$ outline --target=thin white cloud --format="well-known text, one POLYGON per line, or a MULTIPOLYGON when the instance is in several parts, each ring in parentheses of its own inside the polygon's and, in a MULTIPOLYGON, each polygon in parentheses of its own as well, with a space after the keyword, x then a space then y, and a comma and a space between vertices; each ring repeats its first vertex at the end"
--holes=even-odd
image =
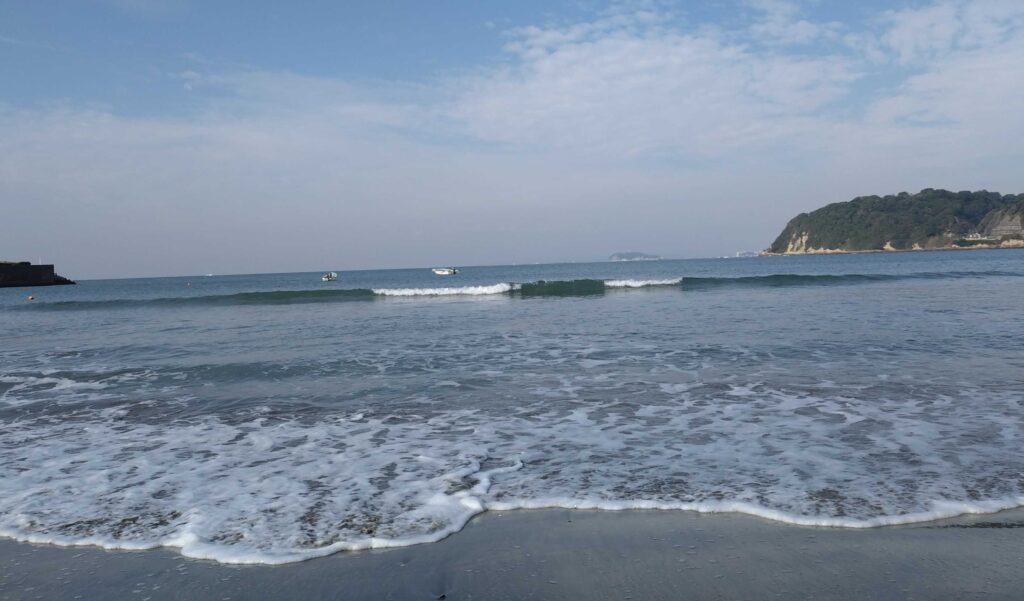
POLYGON ((183 15, 186 11, 188 0, 93 0, 129 14, 151 18, 183 15))
POLYGON ((0 35, 0 44, 5 44, 11 46, 15 46, 32 48, 53 49, 50 45, 5 35, 0 35))
POLYGON ((759 142, 766 132, 765 122, 812 115, 843 95, 858 76, 854 62, 842 56, 811 58, 775 53, 757 53, 712 31, 691 33, 670 28, 655 13, 645 12, 560 27, 519 29, 507 49, 516 57, 514 66, 460 83, 466 87, 453 112, 455 120, 464 123, 470 133, 488 141, 533 147, 544 146, 622 157, 670 151, 714 156, 745 141, 759 142))
POLYGON ((949 2, 924 8, 890 12, 886 19, 892 25, 883 37, 884 44, 896 53, 897 59, 901 64, 907 64, 941 55, 952 49, 956 41, 963 33, 963 24, 958 14, 958 7, 949 2))
POLYGON ((898 63, 906 65, 941 59, 953 51, 976 49, 996 46, 1019 34, 1024 24, 1024 4, 1016 0, 949 0, 923 6, 886 12, 881 19, 888 29, 880 36, 882 45, 894 53, 898 63))
POLYGON ((842 28, 841 24, 836 22, 819 23, 802 18, 800 6, 796 3, 786 0, 748 0, 747 4, 759 12, 760 16, 749 28, 750 35, 758 41, 776 44, 806 44, 823 39, 837 39, 842 28))

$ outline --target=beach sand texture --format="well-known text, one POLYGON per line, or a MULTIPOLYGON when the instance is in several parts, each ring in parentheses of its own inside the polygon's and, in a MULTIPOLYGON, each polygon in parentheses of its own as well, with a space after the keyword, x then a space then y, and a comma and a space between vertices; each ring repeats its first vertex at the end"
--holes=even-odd
POLYGON ((341 554, 283 566, 236 566, 186 559, 169 549, 140 552, 108 551, 90 547, 68 548, 0 541, 0 599, 164 600, 169 599, 336 599, 453 600, 750 599, 953 599, 1018 600, 1024 598, 1024 509, 904 526, 857 530, 792 526, 736 514, 705 515, 679 511, 642 511, 536 510, 482 513, 462 531, 438 543, 395 549, 341 554))

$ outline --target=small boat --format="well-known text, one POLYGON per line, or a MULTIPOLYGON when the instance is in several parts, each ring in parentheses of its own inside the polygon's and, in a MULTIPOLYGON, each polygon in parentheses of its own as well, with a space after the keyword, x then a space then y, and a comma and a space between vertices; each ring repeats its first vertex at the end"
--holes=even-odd
POLYGON ((447 267, 443 268, 432 268, 432 272, 437 275, 442 276, 446 276, 455 275, 459 273, 459 269, 452 267, 447 267))
POLYGON ((322 275, 320 279, 324 282, 335 281, 338 279, 338 274, 335 272, 329 272, 322 275))

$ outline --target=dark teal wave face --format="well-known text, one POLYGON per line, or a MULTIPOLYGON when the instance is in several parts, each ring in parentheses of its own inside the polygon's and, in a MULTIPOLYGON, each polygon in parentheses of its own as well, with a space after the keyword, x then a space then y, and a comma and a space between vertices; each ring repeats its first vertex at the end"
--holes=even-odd
POLYGON ((339 302, 358 300, 371 300, 375 295, 372 290, 362 289, 318 289, 314 290, 274 290, 262 292, 241 292, 229 294, 218 294, 198 296, 174 296, 154 298, 112 298, 101 300, 64 300, 24 303, 11 308, 17 310, 63 311, 74 310, 109 310, 123 308, 148 307, 154 308, 169 307, 193 307, 301 304, 339 302))
POLYGON ((1024 251, 955 252, 462 268, 459 276, 435 277, 428 269, 340 273, 339 282, 320 283, 318 273, 83 282, 75 287, 0 292, 0 535, 71 543, 88 538, 112 547, 181 543, 183 552, 225 560, 289 561, 364 544, 369 536, 397 545, 438 539, 461 525, 477 509, 529 506, 658 507, 701 510, 730 508, 797 523, 861 526, 927 519, 963 510, 990 511, 1024 502, 1024 344, 1024 251))
POLYGON ((1024 273, 993 270, 987 271, 972 271, 924 272, 915 272, 894 274, 886 273, 810 274, 784 273, 765 275, 730 277, 692 277, 683 279, 684 288, 691 290, 710 289, 724 287, 769 287, 851 285, 891 282, 906 280, 948 280, 968 278, 1007 277, 1024 277, 1024 273))

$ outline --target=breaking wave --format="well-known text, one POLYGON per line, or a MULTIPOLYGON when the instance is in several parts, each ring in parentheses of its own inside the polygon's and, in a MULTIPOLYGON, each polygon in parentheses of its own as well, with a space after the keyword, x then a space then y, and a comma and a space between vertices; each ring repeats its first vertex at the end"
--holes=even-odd
POLYGON ((488 295, 507 293, 513 290, 513 284, 506 283, 492 284, 494 285, 458 287, 424 288, 373 289, 372 292, 377 295, 402 297, 467 295, 471 296, 488 295))
POLYGON ((685 291, 695 291, 734 287, 754 287, 777 288, 784 287, 854 285, 911 280, 930 280, 998 277, 1022 277, 1023 273, 1002 271, 960 271, 956 272, 924 272, 904 274, 848 274, 836 275, 772 274, 760 276, 726 277, 682 277, 663 279, 584 279, 539 281, 523 283, 507 282, 461 287, 289 290, 234 293, 221 295, 188 296, 142 299, 119 299, 36 302, 17 306, 19 310, 78 310, 142 307, 227 306, 330 303, 373 300, 389 297, 424 297, 505 295, 524 297, 546 296, 550 297, 600 295, 611 289, 618 290, 642 288, 680 288, 685 291))
POLYGON ((639 288, 648 287, 671 286, 679 285, 684 278, 665 279, 639 280, 635 279, 615 280, 605 280, 605 286, 609 288, 639 288))

